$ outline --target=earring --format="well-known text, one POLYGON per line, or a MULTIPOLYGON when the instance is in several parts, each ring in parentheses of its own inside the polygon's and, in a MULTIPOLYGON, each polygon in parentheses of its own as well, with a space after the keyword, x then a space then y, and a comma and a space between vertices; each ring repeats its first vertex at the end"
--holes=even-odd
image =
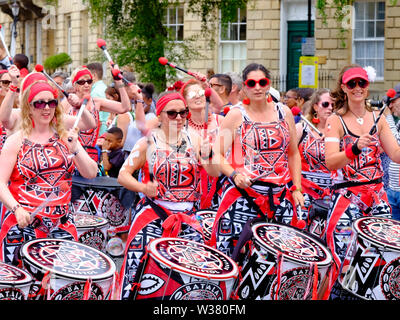
POLYGON ((320 123, 320 119, 317 117, 317 113, 314 113, 314 116, 312 120, 313 123, 316 124, 320 123))
POLYGON ((272 102, 272 98, 270 94, 269 94, 267 98, 267 102, 269 103, 272 102))
POLYGON ((244 98, 242 102, 243 104, 248 105, 250 104, 250 99, 248 98, 244 98))
POLYGON ((35 128, 35 124, 33 119, 31 117, 32 128, 35 128))

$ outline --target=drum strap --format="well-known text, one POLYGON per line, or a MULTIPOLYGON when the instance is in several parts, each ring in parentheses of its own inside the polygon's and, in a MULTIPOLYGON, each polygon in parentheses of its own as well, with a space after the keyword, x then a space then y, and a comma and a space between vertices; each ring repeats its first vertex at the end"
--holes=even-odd
POLYGON ((201 198, 200 207, 202 209, 207 209, 211 207, 212 203, 212 199, 213 199, 215 194, 218 190, 218 184, 220 188, 220 184, 218 182, 220 178, 212 177, 207 174, 206 170, 202 167, 200 172, 201 176, 201 180, 202 194, 201 198), (208 188, 209 181, 211 181, 211 186, 210 191, 208 188))

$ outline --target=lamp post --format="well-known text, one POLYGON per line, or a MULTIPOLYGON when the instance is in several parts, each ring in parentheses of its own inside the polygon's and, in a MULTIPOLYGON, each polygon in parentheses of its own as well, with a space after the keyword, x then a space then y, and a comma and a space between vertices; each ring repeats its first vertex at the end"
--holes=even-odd
POLYGON ((14 0, 14 2, 10 5, 13 17, 12 32, 12 36, 10 48, 10 53, 12 57, 15 55, 16 51, 16 39, 18 34, 17 31, 17 25, 20 7, 16 0, 14 0))

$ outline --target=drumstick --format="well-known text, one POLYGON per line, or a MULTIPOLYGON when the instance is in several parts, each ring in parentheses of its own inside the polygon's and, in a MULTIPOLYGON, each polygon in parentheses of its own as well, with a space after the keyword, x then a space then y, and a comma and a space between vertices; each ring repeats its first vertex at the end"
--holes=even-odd
POLYGON ((305 124, 307 124, 313 129, 322 137, 323 135, 324 134, 320 132, 307 118, 302 115, 300 109, 297 107, 293 107, 291 110, 293 115, 296 116, 296 115, 300 115, 301 119, 307 123, 305 124))
MULTIPOLYGON (((51 193, 51 195, 36 208, 31 214, 31 221, 33 221, 33 220, 38 213, 45 207, 46 207, 49 202, 52 201, 56 200, 61 199, 65 196, 63 195, 60 197, 56 197, 55 193, 51 193)), ((65 181, 60 184, 59 189, 61 191, 66 191, 69 186, 68 187, 68 182, 65 181)))
MULTIPOLYGON (((386 104, 384 101, 383 106, 380 111, 378 116, 374 122, 374 123, 370 131, 369 132, 370 135, 373 135, 377 130, 377 124, 379 121, 381 117, 387 106, 387 102, 386 104)), ((393 89, 389 89, 386 94, 386 95, 388 98, 392 98, 396 95, 396 91, 393 89)))
POLYGON ((38 64, 35 67, 35 71, 43 73, 46 77, 48 79, 64 94, 64 96, 68 98, 69 94, 59 85, 55 81, 53 78, 44 71, 44 67, 42 65, 38 64))
MULTIPOLYGON (((90 98, 90 96, 85 96, 85 97, 82 104, 80 108, 77 116, 76 117, 75 122, 72 128, 74 131, 78 125, 79 122, 81 118, 82 114, 85 109, 88 102, 90 98)), ((68 141, 70 142, 72 141, 72 137, 68 137, 68 141)))
POLYGON ((6 54, 9 58, 11 64, 13 64, 13 60, 6 44, 5 41, 3 34, 1 32, 2 26, 0 23, 0 39, 4 48, 5 48, 6 54))
MULTIPOLYGON (((160 57, 158 60, 160 64, 165 65, 167 65, 171 67, 179 70, 192 76, 196 78, 196 74, 189 70, 187 70, 172 63, 168 61, 168 59, 164 57, 160 57)), ((200 80, 204 82, 207 80, 206 77, 204 77, 200 80)))

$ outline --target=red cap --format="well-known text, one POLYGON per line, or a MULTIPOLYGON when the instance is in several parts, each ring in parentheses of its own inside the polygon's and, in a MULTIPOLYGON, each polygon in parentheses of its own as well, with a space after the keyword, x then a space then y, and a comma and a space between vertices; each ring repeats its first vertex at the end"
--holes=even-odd
POLYGON ((349 81, 353 79, 360 78, 365 80, 369 82, 368 74, 367 74, 366 70, 360 67, 354 67, 356 68, 351 68, 349 69, 343 74, 342 79, 342 83, 345 84, 349 81))
POLYGON ((102 39, 99 38, 97 41, 97 45, 99 48, 103 48, 101 47, 106 46, 106 41, 102 39))
POLYGON ((301 113, 301 111, 299 107, 292 107, 291 110, 293 115, 296 116, 301 113))
POLYGON ((38 64, 35 66, 35 71, 40 72, 42 72, 44 68, 42 65, 38 64))
POLYGON ((168 63, 168 59, 164 57, 160 57, 159 59, 159 63, 163 65, 166 65, 168 63))

